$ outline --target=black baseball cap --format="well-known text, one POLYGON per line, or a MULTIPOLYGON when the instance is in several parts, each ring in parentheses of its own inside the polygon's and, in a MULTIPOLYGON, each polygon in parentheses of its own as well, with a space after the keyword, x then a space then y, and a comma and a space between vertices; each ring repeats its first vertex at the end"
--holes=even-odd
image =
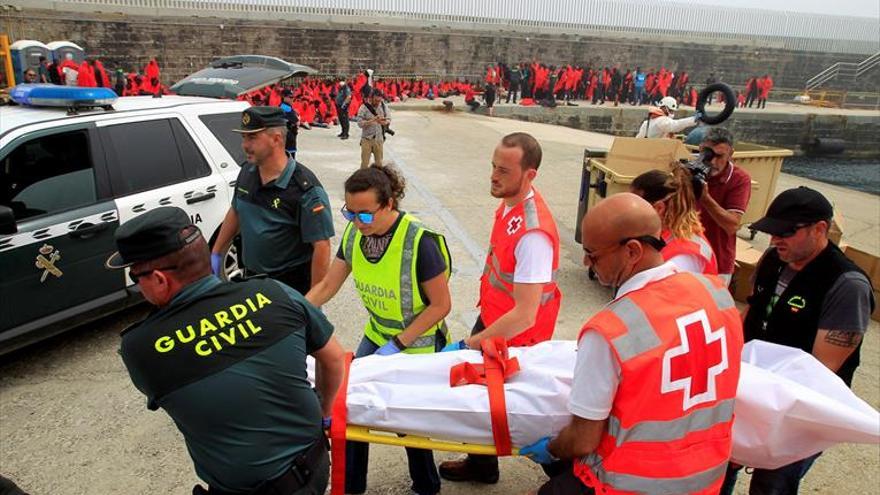
POLYGON ((118 251, 109 257, 104 266, 110 269, 118 269, 128 267, 136 263, 156 259, 176 251, 200 238, 202 234, 197 227, 192 234, 181 238, 181 231, 189 227, 194 227, 190 218, 185 211, 177 207, 158 207, 122 224, 115 232, 115 240, 118 251))
POLYGON ((272 127, 286 127, 287 121, 280 107, 268 106, 253 106, 243 111, 241 118, 241 127, 233 130, 234 132, 245 133, 252 133, 259 132, 272 127))
POLYGON ((765 216, 751 225, 751 229, 767 233, 774 236, 785 237, 793 234, 800 228, 821 221, 829 221, 833 216, 833 208, 830 202, 819 192, 804 186, 784 191, 775 198, 770 205, 765 216))

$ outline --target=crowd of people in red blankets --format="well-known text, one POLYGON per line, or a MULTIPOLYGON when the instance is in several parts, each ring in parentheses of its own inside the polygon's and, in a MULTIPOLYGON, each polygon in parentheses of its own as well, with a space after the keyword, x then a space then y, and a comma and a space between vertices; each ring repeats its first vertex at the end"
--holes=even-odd
MULTIPOLYGON (((592 69, 569 65, 559 68, 535 62, 530 64, 517 64, 513 70, 519 73, 521 81, 511 83, 511 68, 503 64, 488 67, 484 79, 479 82, 449 80, 434 82, 418 79, 377 79, 372 81, 365 71, 345 82, 351 86, 352 99, 348 111, 350 117, 356 116, 366 94, 365 87, 380 91, 389 102, 403 101, 409 98, 432 99, 464 94, 465 101, 472 101, 491 85, 493 90, 517 91, 522 95, 519 104, 527 106, 558 99, 566 101, 583 100, 602 105, 606 102, 640 104, 655 102, 666 96, 674 96, 682 105, 695 106, 698 94, 686 71, 675 73, 663 67, 644 71, 643 90, 638 90, 640 69, 621 71, 617 68, 592 69)), ((293 89, 292 106, 298 114, 300 125, 332 125, 338 122, 335 100, 340 80, 305 78, 296 86, 271 85, 240 96, 239 99, 255 105, 281 106, 283 89, 293 89)), ((63 78, 63 67, 71 64, 79 72, 77 85, 114 87, 121 96, 169 94, 168 88, 161 83, 159 65, 155 59, 150 60, 144 68, 142 74, 117 72, 117 81, 113 86, 101 61, 96 59, 88 59, 79 64, 66 59, 57 69, 63 78)), ((766 100, 774 84, 769 75, 749 78, 743 92, 737 91, 737 106, 745 106, 766 100)))

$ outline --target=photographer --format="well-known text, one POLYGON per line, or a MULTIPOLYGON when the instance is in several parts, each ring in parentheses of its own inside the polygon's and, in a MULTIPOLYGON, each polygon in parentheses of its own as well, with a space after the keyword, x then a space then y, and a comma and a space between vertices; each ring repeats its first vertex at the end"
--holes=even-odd
POLYGON ((676 99, 667 95, 661 99, 657 107, 650 107, 648 118, 641 125, 636 137, 639 138, 672 138, 674 134, 682 131, 690 127, 696 126, 702 116, 701 112, 696 112, 693 116, 680 119, 673 119, 672 117, 677 109, 678 105, 676 99))
POLYGON ((383 153, 384 135, 388 130, 391 121, 388 109, 384 102, 384 95, 378 90, 373 89, 369 94, 358 111, 358 125, 362 131, 360 143, 361 147, 361 168, 368 168, 370 164, 370 156, 373 155, 375 164, 379 166, 383 165, 383 153))
POLYGON ((705 234, 717 258, 719 275, 729 284, 734 271, 735 251, 735 235, 749 203, 751 192, 751 179, 748 173, 735 165, 732 161, 734 137, 729 130, 719 127, 714 127, 709 130, 700 146, 701 157, 700 161, 704 165, 707 177, 705 186, 701 194, 697 196, 699 204, 701 222, 705 230, 705 234))

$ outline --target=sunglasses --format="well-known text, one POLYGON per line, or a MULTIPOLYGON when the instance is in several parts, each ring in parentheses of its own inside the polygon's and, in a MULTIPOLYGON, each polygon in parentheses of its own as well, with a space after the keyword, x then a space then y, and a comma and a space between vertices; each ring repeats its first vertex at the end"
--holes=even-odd
POLYGON ((590 265, 594 265, 601 255, 600 252, 603 255, 625 245, 630 241, 634 240, 648 245, 659 252, 666 247, 666 243, 661 239, 651 236, 645 235, 643 236, 627 237, 620 240, 617 244, 595 251, 591 252, 585 249, 585 257, 589 260, 590 265))
POLYGON ((169 271, 174 270, 178 268, 177 266, 170 266, 166 267, 154 268, 140 272, 136 273, 130 270, 129 271, 129 278, 133 283, 138 284, 140 278, 151 274, 156 271, 169 271))
POLYGON ((356 213, 351 211, 345 206, 341 207, 341 212, 343 216, 347 221, 352 222, 356 219, 363 224, 370 224, 374 221, 375 213, 366 212, 362 212, 356 213))
POLYGON ((775 236, 781 238, 788 238, 796 235, 798 231, 804 228, 814 225, 819 222, 813 222, 809 223, 797 224, 788 231, 775 236))

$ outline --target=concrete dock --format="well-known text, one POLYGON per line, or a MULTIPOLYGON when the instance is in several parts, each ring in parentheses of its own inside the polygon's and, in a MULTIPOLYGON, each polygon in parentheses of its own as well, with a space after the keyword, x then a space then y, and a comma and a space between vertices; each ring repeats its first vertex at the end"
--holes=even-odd
MULTIPOLYGON (((0 462, 4 475, 15 479, 26 491, 36 494, 186 494, 197 481, 183 441, 166 414, 146 411, 144 398, 134 389, 116 352, 121 328, 144 315, 143 307, 74 331, 5 357, 0 367, 0 444, 5 445, 0 462)), ((386 143, 386 160, 393 161, 405 174, 409 184, 402 208, 419 216, 426 224, 446 235, 453 256, 454 272, 451 282, 454 307, 448 319, 453 339, 464 337, 475 320, 479 280, 497 201, 489 195, 490 162, 493 149, 504 134, 525 130, 538 138, 545 152, 537 183, 556 217, 563 244, 558 281, 564 296, 555 339, 574 339, 583 323, 609 301, 610 291, 589 280, 582 264, 582 248, 573 241, 584 146, 608 146, 613 137, 577 129, 467 114, 400 108, 393 115, 394 136, 386 143)), ((353 123, 351 141, 337 140, 338 128, 300 131, 298 159, 312 168, 329 191, 337 234, 332 244, 335 252, 345 221, 336 211, 343 205, 343 182, 359 165, 358 129, 353 123)), ((880 484, 880 446, 845 445, 829 449, 818 461, 803 482, 803 493, 873 493, 880 484)), ((828 195, 844 216, 845 241, 877 254, 880 246, 880 197, 783 175, 777 183, 777 190, 808 183, 828 195)), ((544 473, 526 458, 502 459, 500 483, 491 486, 443 482, 444 495, 517 495, 544 482, 544 473)), ((410 492, 404 449, 374 445, 372 449, 368 494, 402 494, 410 492)), ((366 314, 350 282, 324 309, 345 348, 354 349, 361 337, 366 314)), ((880 325, 873 321, 862 348, 862 362, 854 381, 854 391, 875 409, 880 405, 880 325)), ((747 476, 742 475, 737 493, 744 494, 747 476)), ((438 452, 435 457, 438 462, 457 456, 438 452)))

